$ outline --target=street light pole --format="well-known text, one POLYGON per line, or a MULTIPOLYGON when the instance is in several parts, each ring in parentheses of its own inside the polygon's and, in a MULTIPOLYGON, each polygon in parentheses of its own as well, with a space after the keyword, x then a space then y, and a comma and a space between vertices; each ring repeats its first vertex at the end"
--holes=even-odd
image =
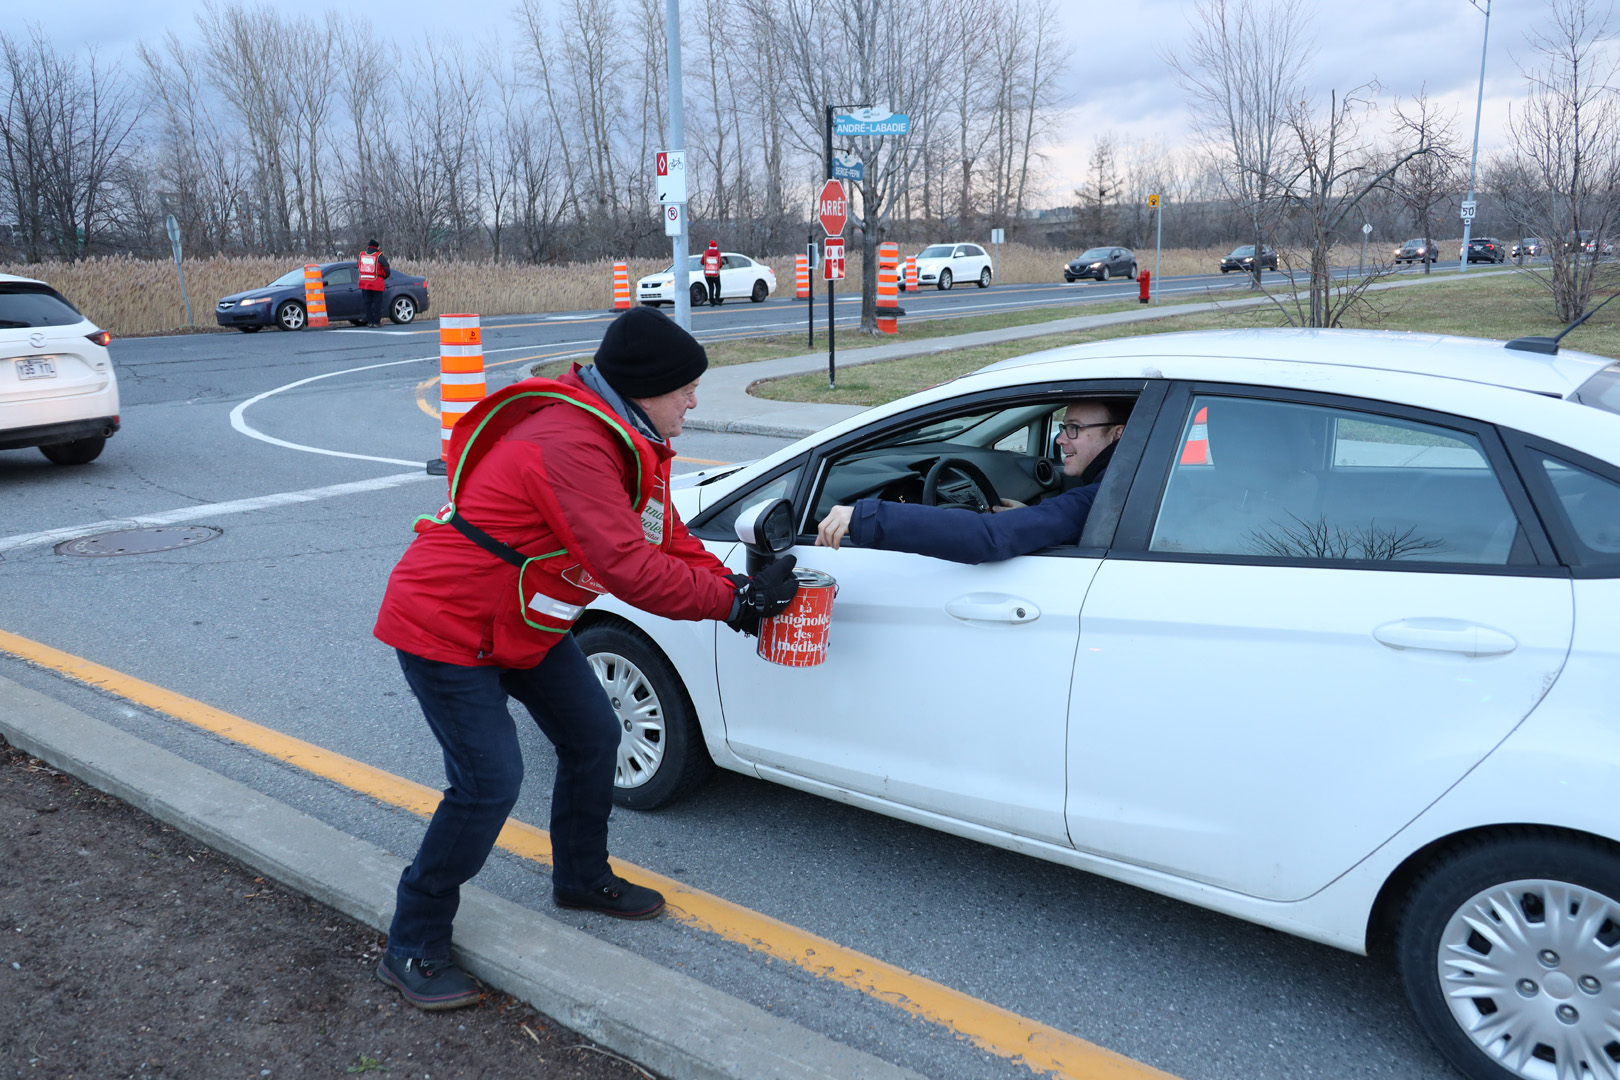
MULTIPOLYGON (((684 152, 684 128, 680 42, 679 0, 666 0, 666 32, 670 112, 670 150, 684 152)), ((683 202, 679 207, 680 227, 673 239, 674 320, 690 333, 691 319, 688 233, 690 226, 687 205, 683 202)))
MULTIPOLYGON (((1484 84, 1488 46, 1489 23, 1491 0, 1486 0, 1483 10, 1485 17, 1485 26, 1482 50, 1481 68, 1476 109, 1476 119, 1470 168, 1470 178, 1466 202, 1472 205, 1475 201, 1475 182, 1484 84)), ((1459 273, 1467 272, 1473 215, 1464 217, 1464 233, 1460 258, 1459 273)), ((1468 0, 1472 5, 1478 8, 1478 0, 1468 0)))

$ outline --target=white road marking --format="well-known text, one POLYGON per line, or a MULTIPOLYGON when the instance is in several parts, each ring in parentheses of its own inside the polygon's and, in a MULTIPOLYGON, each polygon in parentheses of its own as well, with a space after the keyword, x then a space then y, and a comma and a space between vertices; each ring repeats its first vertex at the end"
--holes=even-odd
POLYGON ((0 554, 34 545, 56 543, 94 533, 140 527, 166 525, 205 518, 209 519, 264 509, 385 489, 423 480, 436 479, 420 469, 420 463, 406 463, 418 466, 418 471, 392 474, 371 479, 302 490, 276 493, 252 498, 195 505, 158 513, 102 521, 0 538, 0 554))

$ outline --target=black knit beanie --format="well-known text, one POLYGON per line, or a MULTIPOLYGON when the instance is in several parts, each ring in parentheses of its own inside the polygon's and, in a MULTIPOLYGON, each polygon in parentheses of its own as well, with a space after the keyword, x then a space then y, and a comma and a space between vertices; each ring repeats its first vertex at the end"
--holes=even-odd
POLYGON ((595 367, 611 387, 626 398, 639 399, 657 397, 678 389, 698 379, 708 367, 706 351, 694 337, 667 316, 651 307, 639 306, 626 311, 610 324, 594 357, 595 367))

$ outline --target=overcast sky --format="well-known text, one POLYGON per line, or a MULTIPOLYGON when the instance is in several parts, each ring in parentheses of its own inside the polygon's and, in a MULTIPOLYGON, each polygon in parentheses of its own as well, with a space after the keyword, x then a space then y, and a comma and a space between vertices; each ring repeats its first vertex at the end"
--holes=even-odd
MULTIPOLYGON (((1186 141, 1188 120, 1183 95, 1160 57, 1176 49, 1186 32, 1191 0, 1060 0, 1064 31, 1076 54, 1066 85, 1065 141, 1051 148, 1051 200, 1062 203, 1081 178, 1094 138, 1109 130, 1121 138, 1163 137, 1172 147, 1186 141)), ((1376 77, 1386 95, 1413 96, 1425 82, 1431 97, 1457 112, 1459 130, 1471 138, 1485 18, 1468 0, 1361 0, 1352 4, 1298 0, 1292 10, 1309 19, 1316 46, 1310 81, 1315 92, 1356 87, 1376 77)), ((25 18, 38 22, 59 46, 96 45, 106 59, 132 59, 132 44, 172 29, 189 38, 201 0, 73 0, 67 3, 30 5, 25 18)), ((331 8, 369 14, 382 32, 406 40, 430 31, 438 38, 454 33, 470 41, 509 31, 511 6, 501 0, 474 0, 450 6, 442 0, 391 0, 369 4, 322 3, 318 0, 276 0, 275 7, 285 14, 319 14, 331 8)), ((1504 145, 1508 103, 1522 98, 1525 84, 1517 61, 1529 60, 1525 31, 1546 20, 1546 0, 1493 0, 1481 138, 1481 157, 1504 145)), ((3 0, 14 12, 23 0, 3 0)))

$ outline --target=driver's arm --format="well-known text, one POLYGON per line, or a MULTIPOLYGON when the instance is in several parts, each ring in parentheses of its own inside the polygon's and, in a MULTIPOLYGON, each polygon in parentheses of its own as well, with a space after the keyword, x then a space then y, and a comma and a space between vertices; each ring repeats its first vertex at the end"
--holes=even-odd
POLYGON ((1042 501, 1039 505, 1022 507, 997 514, 982 514, 868 498, 857 501, 853 507, 835 507, 818 529, 818 544, 834 547, 846 535, 855 546, 901 551, 970 564, 998 561, 1057 545, 1077 543, 1100 484, 1090 484, 1042 501))

